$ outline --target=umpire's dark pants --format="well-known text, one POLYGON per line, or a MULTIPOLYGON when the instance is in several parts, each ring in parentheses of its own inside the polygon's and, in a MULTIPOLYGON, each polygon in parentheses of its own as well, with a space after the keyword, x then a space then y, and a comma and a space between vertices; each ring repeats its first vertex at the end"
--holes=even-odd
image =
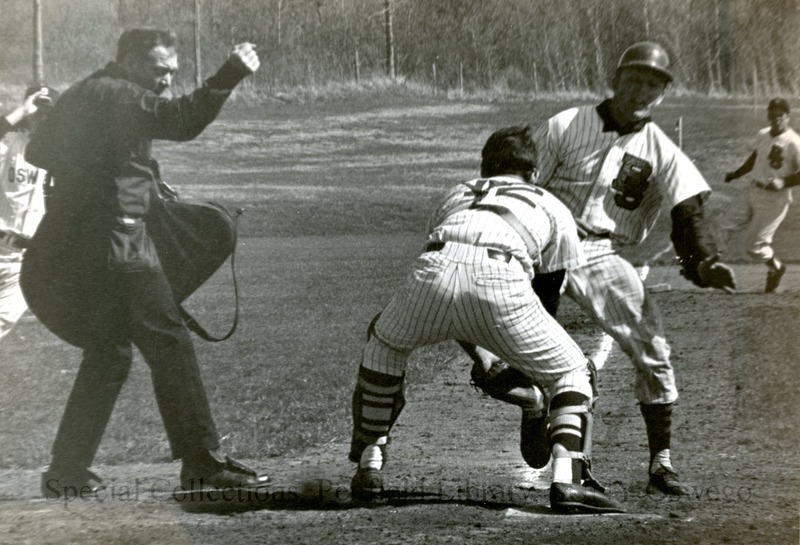
POLYGON ((68 469, 90 467, 96 453, 121 388, 127 377, 132 363, 132 344, 137 347, 150 368, 156 398, 174 458, 182 458, 188 453, 203 450, 212 450, 218 447, 218 438, 199 371, 191 338, 180 317, 167 280, 161 271, 154 272, 107 273, 107 281, 98 292, 98 304, 86 326, 97 328, 95 340, 84 349, 82 362, 69 397, 52 450, 52 466, 68 469))

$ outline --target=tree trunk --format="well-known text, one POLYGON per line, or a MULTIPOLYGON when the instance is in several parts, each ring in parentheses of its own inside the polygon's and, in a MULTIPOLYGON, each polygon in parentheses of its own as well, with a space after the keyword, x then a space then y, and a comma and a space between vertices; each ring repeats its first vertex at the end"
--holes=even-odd
POLYGON ((385 29, 386 49, 385 53, 386 59, 386 74, 391 79, 395 79, 396 75, 395 68, 394 39, 393 31, 392 8, 392 0, 385 0, 385 29))
POLYGON ((41 0, 33 0, 33 8, 34 12, 33 23, 34 50, 33 59, 33 85, 42 86, 44 80, 43 71, 43 48, 41 0))
POLYGON ((193 28, 194 38, 195 75, 195 83, 196 87, 200 87, 203 83, 202 78, 201 46, 201 38, 200 40, 201 33, 200 10, 200 0, 194 0, 194 24, 193 28))
POLYGON ((280 51, 282 38, 281 36, 282 24, 282 14, 283 0, 277 0, 276 26, 276 30, 277 50, 280 51))

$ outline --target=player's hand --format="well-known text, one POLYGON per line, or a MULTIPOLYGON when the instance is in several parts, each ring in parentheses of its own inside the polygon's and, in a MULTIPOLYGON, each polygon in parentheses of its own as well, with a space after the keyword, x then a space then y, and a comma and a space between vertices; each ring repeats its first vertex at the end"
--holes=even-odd
POLYGON ((783 178, 777 178, 773 178, 765 183, 765 189, 772 191, 777 191, 783 189, 785 186, 785 182, 783 178))
POLYGON ((734 293, 736 288, 734 271, 728 266, 719 262, 719 256, 715 255, 704 260, 697 266, 697 274, 705 285, 714 288, 721 289, 730 294, 734 293))
POLYGON ((260 67, 260 62, 256 50, 256 45, 248 42, 244 42, 235 46, 229 60, 239 64, 248 70, 249 72, 253 73, 260 67))
POLYGON ((38 111, 38 107, 33 103, 42 96, 42 91, 37 91, 26 98, 23 104, 23 113, 25 117, 32 115, 38 111))

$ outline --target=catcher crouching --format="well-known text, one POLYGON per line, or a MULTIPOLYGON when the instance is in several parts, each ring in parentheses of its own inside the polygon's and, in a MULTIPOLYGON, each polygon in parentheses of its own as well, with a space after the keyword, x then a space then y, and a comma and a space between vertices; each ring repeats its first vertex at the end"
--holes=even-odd
POLYGON ((550 507, 560 513, 621 513, 624 507, 606 494, 590 474, 592 388, 590 364, 579 347, 549 313, 542 301, 556 301, 565 270, 585 263, 572 214, 553 196, 529 183, 536 173, 536 150, 529 127, 508 127, 492 134, 482 150, 481 177, 450 189, 430 220, 429 234, 406 282, 370 326, 368 340, 363 350, 352 400, 353 432, 349 459, 358 465, 350 486, 354 500, 376 500, 383 492, 383 475, 390 432, 405 404, 404 388, 405 368, 409 353, 421 346, 452 339, 473 350, 483 346, 508 365, 494 373, 488 365, 472 378, 496 395, 507 396, 514 394, 503 381, 523 377, 541 388, 541 399, 525 399, 523 415, 541 425, 528 431, 547 435, 547 441, 531 441, 534 450, 524 455, 535 465, 544 466, 552 454, 553 476, 550 491, 550 507), (530 288, 534 277, 545 279, 551 290, 541 299, 530 288), (549 426, 543 419, 546 398, 549 426))

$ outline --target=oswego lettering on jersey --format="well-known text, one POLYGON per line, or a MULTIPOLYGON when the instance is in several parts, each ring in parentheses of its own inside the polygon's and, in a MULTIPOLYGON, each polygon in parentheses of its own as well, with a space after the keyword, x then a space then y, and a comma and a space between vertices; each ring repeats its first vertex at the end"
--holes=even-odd
MULTIPOLYGON (((17 233, 30 237, 35 231, 44 213, 43 187, 46 175, 45 171, 27 163, 24 158, 24 151, 27 140, 27 134, 15 132, 9 132, 0 143, 0 167, 5 175, 0 176, 0 189, 2 193, 0 200, 0 229, 17 233)), ((0 246, 0 260, 5 256, 22 254, 18 249, 0 246)))

